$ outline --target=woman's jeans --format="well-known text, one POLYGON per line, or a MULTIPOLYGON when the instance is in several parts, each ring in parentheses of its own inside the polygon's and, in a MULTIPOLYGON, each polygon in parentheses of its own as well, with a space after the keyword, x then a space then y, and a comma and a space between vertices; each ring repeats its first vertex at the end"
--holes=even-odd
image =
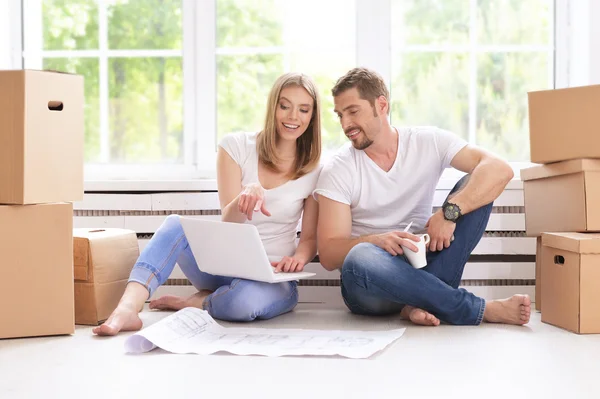
MULTIPOLYGON (((455 238, 449 247, 437 252, 427 252, 428 265, 421 269, 415 269, 408 262, 405 256, 393 256, 384 250, 372 244, 362 243, 353 247, 346 257, 342 267, 342 293, 345 303, 353 313, 369 315, 386 315, 400 312, 405 304, 428 311, 445 323, 459 325, 477 325, 482 322, 486 301, 465 290, 458 288, 466 262, 484 233, 492 208, 491 203, 461 217, 457 223, 454 234, 455 238)), ((467 175, 456 184, 450 194, 456 193, 467 182, 467 175)))
POLYGON ((196 289, 213 291, 204 302, 204 308, 214 318, 230 321, 251 321, 257 319, 269 319, 292 310, 297 305, 298 299, 297 282, 267 283, 236 278, 213 275, 200 271, 184 234, 178 215, 169 215, 143 250, 130 275, 129 281, 140 283, 148 289, 150 296, 167 280, 177 262, 183 272, 196 289))

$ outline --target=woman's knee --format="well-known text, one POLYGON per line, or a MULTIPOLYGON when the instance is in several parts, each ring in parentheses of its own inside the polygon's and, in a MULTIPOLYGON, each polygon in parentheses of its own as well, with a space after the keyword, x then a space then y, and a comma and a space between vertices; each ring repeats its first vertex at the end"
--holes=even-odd
POLYGON ((298 295, 296 285, 291 283, 272 284, 240 279, 231 283, 228 291, 221 296, 217 292, 213 295, 209 308, 215 317, 225 320, 232 321, 252 321, 258 318, 263 319, 271 318, 290 310, 294 308, 298 301, 298 295))

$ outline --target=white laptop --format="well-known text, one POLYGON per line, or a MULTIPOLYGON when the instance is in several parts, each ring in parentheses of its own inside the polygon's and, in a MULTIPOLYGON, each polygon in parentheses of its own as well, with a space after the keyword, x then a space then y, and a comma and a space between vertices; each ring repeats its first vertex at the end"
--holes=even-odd
POLYGON ((232 277, 271 283, 275 283, 296 280, 313 276, 316 273, 302 272, 288 273, 282 272, 276 273, 270 262, 259 235, 257 228, 251 224, 233 223, 198 219, 181 216, 180 220, 191 249, 200 270, 209 274, 232 277))

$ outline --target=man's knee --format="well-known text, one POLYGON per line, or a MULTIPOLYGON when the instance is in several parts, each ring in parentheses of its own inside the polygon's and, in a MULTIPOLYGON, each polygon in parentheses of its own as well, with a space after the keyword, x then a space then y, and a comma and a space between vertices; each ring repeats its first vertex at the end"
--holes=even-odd
POLYGON ((342 273, 344 269, 363 267, 373 262, 378 255, 378 247, 376 245, 368 243, 359 243, 350 250, 345 258, 344 262, 342 266, 342 273))
POLYGON ((342 279, 362 286, 365 285, 357 282, 365 277, 366 272, 369 267, 369 265, 373 263, 377 256, 377 246, 369 243, 359 243, 350 250, 345 259, 341 269, 342 279))

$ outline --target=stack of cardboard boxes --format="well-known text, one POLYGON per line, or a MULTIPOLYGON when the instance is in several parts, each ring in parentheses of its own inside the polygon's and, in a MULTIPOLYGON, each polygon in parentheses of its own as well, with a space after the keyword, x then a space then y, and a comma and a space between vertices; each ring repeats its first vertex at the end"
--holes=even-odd
POLYGON ((541 164, 521 171, 524 189, 527 236, 537 236, 536 269, 536 308, 541 311, 542 321, 577 333, 600 333, 600 233, 600 148, 600 85, 529 93, 531 162, 541 164))
POLYGON ((0 304, 0 338, 24 337, 67 334, 73 333, 75 324, 95 325, 105 321, 117 305, 125 289, 129 274, 139 254, 138 240, 135 231, 122 229, 73 229, 73 202, 83 200, 84 108, 84 84, 81 76, 45 71, 0 71, 0 304))
POLYGON ((73 245, 73 202, 83 200, 84 85, 82 76, 40 71, 0 71, 0 304, 0 338, 69 334, 74 332, 73 245))

